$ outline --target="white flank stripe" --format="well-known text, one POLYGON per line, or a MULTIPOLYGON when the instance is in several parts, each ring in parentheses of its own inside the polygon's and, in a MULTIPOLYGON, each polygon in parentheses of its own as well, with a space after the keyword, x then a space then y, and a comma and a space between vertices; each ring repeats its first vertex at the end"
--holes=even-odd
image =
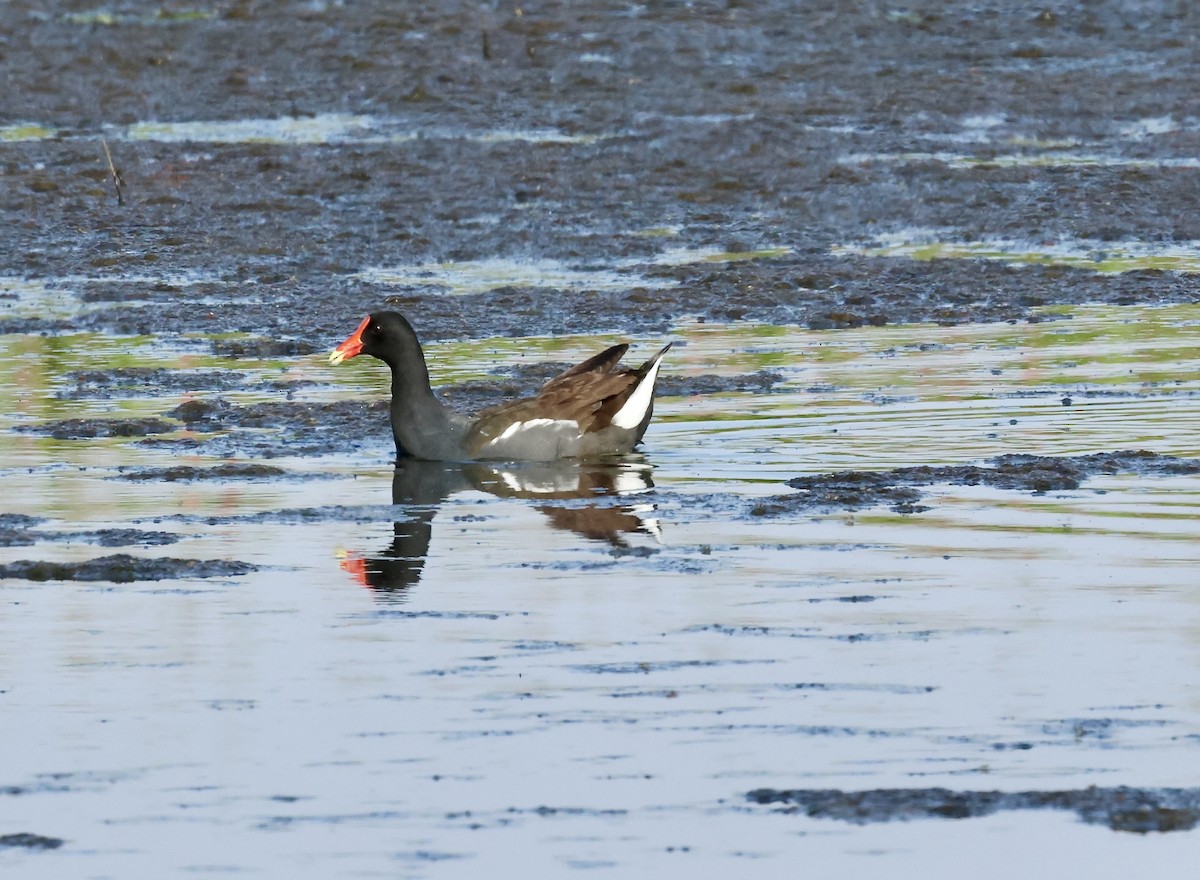
POLYGON ((496 439, 496 441, 503 440, 529 429, 541 426, 554 424, 554 420, 543 418, 537 418, 522 422, 516 422, 512 424, 500 435, 496 439))
POLYGON ((536 418, 525 421, 517 422, 510 425, 499 435, 488 441, 484 448, 493 446, 516 436, 521 433, 533 429, 552 426, 568 427, 574 431, 578 432, 578 423, 572 420, 558 420, 543 418, 536 418))
POLYGON ((623 429, 634 429, 640 424, 652 402, 657 373, 662 361, 660 357, 627 401, 613 418, 610 424, 623 429))

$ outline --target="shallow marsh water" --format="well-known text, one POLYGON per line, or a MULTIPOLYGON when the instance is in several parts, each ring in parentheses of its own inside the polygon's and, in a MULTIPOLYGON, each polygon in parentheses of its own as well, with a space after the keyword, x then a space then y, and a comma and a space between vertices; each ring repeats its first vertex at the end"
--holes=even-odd
POLYGON ((0 316, 0 871, 20 877, 263 876, 771 876, 1189 877, 1200 855, 1196 662, 1197 162, 1195 8, 1174 2, 859 4, 558 4, 238 2, 166 8, 11 1, 2 5, 0 316), (380 370, 355 363, 331 371, 321 354, 385 301, 413 317, 456 404, 472 406, 537 386, 540 360, 566 361, 618 336, 649 352, 677 337, 645 456, 599 470, 391 469, 380 370))
MULTIPOLYGON (((144 339, 5 337, 1 385, 6 512, 40 518, 0 551, 0 565, 33 558, 71 563, 111 553, 88 537, 115 528, 170 534, 175 543, 123 548, 135 556, 237 560, 258 567, 244 576, 105 582, 1 579, 5 749, 0 765, 21 829, 70 842, 52 853, 0 847, 0 861, 30 877, 71 875, 464 876, 513 858, 528 872, 716 876, 793 864, 799 853, 824 866, 905 877, 944 858, 999 859, 1014 832, 1100 876, 1189 857, 1195 833, 1134 835, 1061 814, 1003 812, 966 822, 847 823, 755 805, 746 795, 760 789, 1029 791, 1176 787, 1196 747, 1200 702, 1189 697, 1200 635, 1194 580, 1200 544, 1200 477, 1113 473, 1045 494, 950 484, 925 488, 921 512, 901 515, 882 506, 755 515, 755 501, 779 497, 789 476, 983 460, 1016 451, 1068 456, 1127 448, 1195 458, 1200 360, 1187 342, 1200 310, 1181 307, 1058 310, 1038 324, 868 328, 831 334, 762 325, 678 324, 671 369, 682 376, 778 372, 772 391, 663 398, 642 456, 597 475, 523 467, 473 472, 439 466, 395 484, 384 434, 354 452, 272 458, 284 474, 248 479, 122 480, 140 469, 221 463, 127 438, 60 440, 15 430, 68 418, 159 417, 194 394, 60 399, 76 372, 124 366, 220 369, 222 358, 144 339)), ((577 358, 607 339, 531 337, 430 345, 435 383, 465 382, 526 362, 577 358)), ((385 377, 374 362, 329 369, 320 355, 235 362, 249 378, 287 376, 297 403, 385 393, 385 377)), ((247 406, 281 393, 251 386, 225 393, 247 406)), ((980 874, 1011 877, 1013 861, 980 874)))

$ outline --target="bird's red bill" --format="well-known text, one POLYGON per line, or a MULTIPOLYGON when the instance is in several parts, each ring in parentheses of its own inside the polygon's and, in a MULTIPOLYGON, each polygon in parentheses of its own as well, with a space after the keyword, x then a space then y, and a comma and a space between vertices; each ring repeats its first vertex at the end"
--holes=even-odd
POLYGON ((329 358, 331 364, 337 364, 347 359, 357 356, 362 350, 364 346, 362 335, 370 323, 370 315, 360 323, 360 324, 353 334, 334 349, 329 358))

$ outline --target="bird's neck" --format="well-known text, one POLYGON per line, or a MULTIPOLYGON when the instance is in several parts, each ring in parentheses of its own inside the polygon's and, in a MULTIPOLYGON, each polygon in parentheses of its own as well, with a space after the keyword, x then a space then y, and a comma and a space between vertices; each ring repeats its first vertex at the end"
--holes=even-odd
POLYGON ((427 459, 443 459, 448 444, 453 444, 462 434, 467 423, 466 419, 442 403, 432 392, 425 363, 405 365, 391 365, 392 379, 391 417, 398 458, 413 457, 427 459))

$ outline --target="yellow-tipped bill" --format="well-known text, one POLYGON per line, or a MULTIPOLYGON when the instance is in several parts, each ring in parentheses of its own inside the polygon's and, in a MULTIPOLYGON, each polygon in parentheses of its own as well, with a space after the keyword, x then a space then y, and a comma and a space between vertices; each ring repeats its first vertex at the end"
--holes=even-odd
POLYGON ((366 329, 371 320, 368 315, 360 324, 353 334, 333 350, 329 356, 329 363, 336 365, 347 359, 355 357, 362 351, 364 345, 362 334, 366 329))

